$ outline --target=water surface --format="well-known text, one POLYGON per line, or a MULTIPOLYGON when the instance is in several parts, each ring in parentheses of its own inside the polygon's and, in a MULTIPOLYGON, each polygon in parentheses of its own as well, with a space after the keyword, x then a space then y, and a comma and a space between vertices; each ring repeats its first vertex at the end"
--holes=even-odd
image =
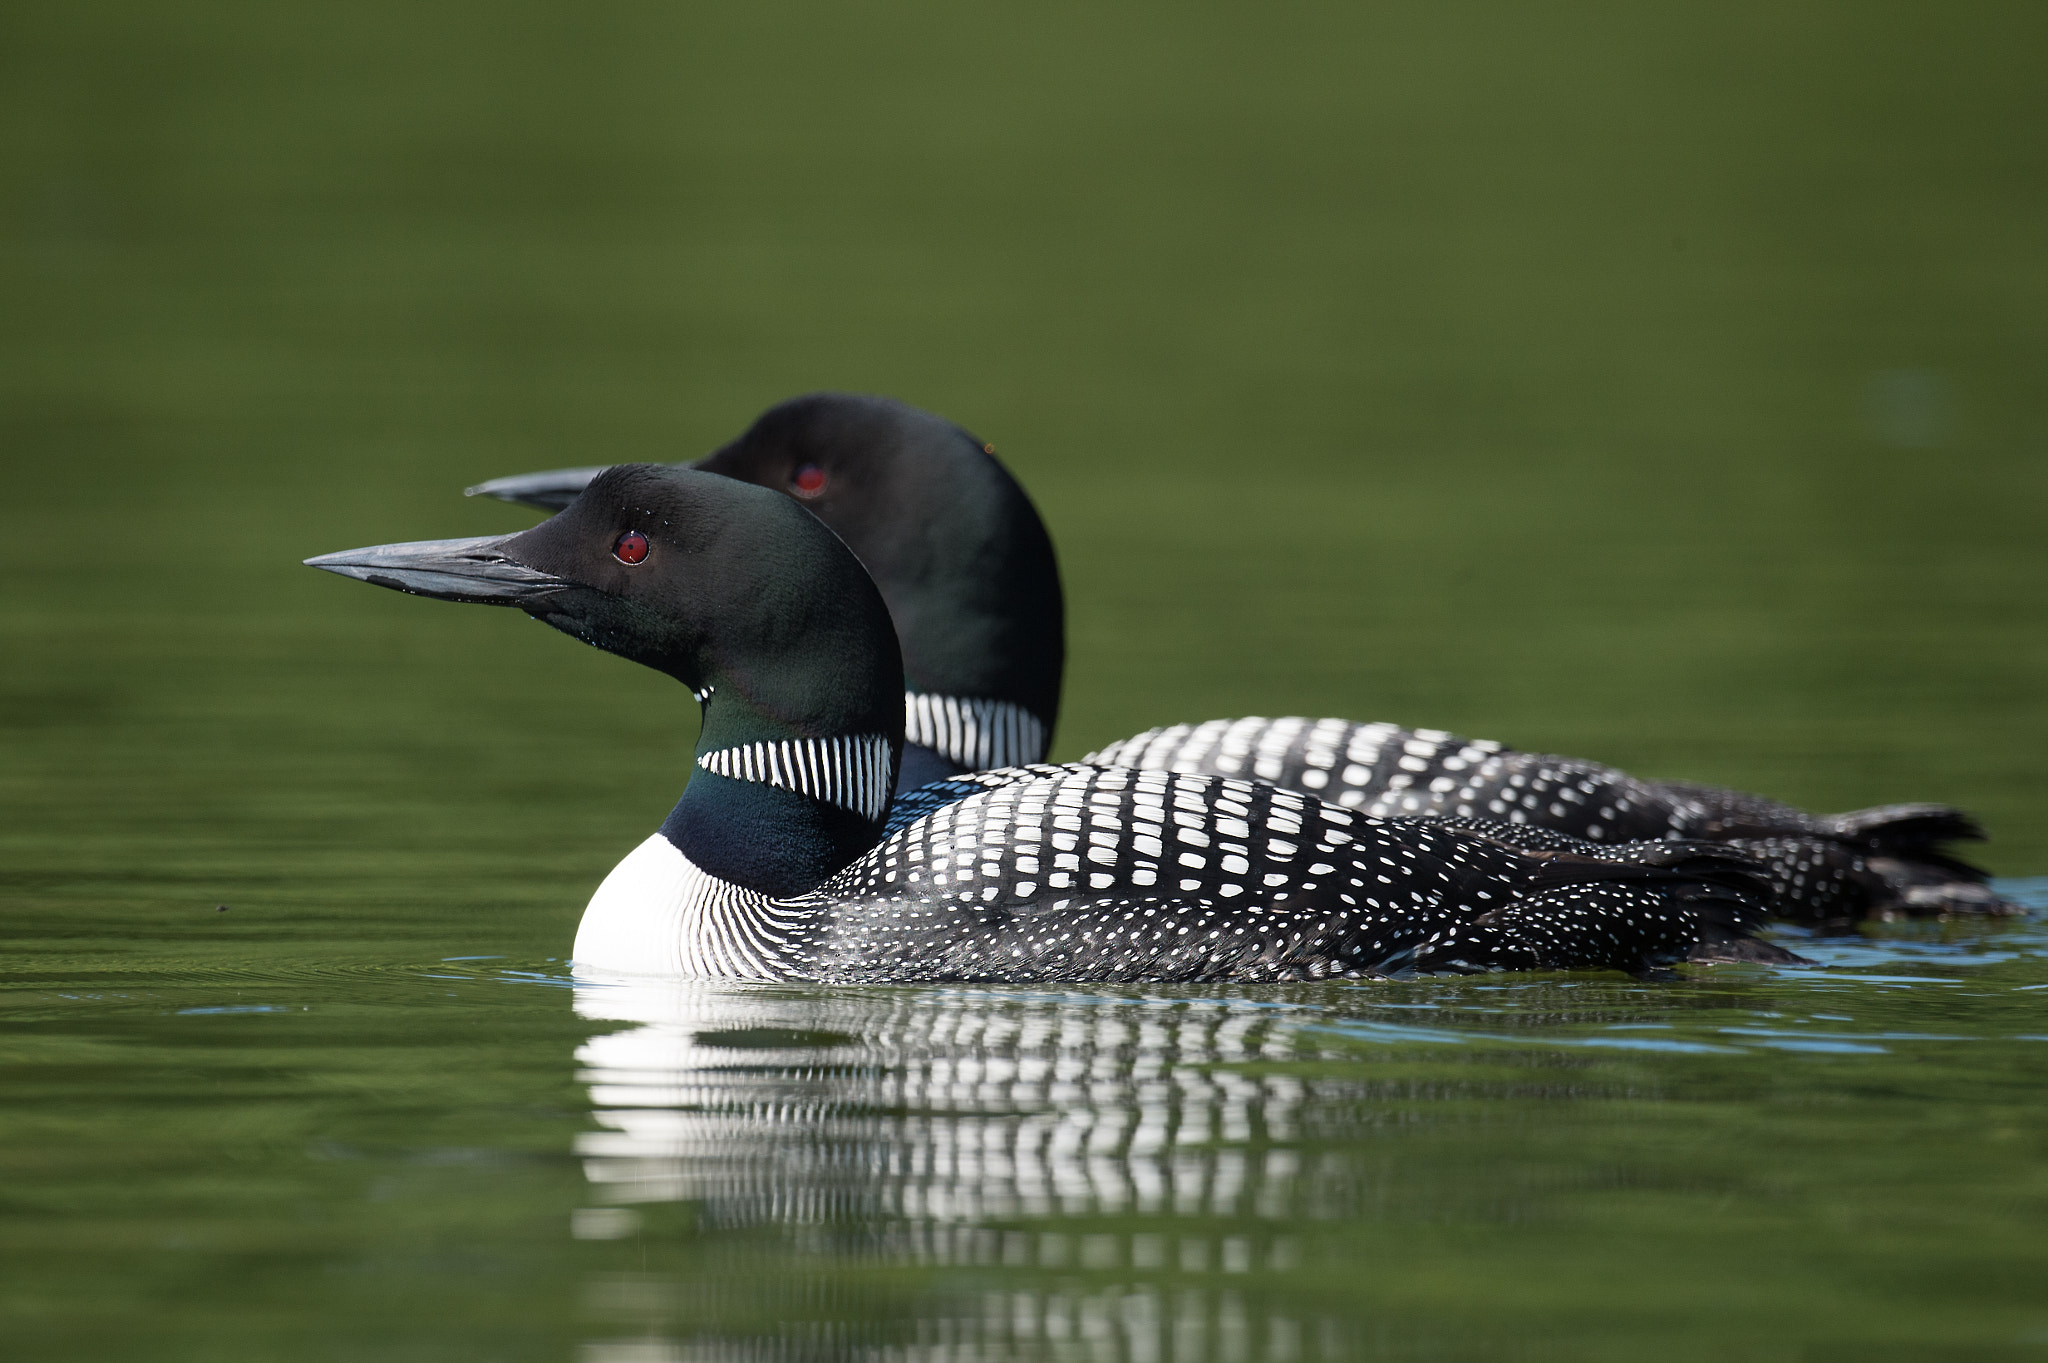
MULTIPOLYGON (((855 1358, 1301 1359, 1371 1357, 2036 1357, 2048 1343, 2044 1308, 2048 932, 2040 925, 1897 928, 1857 941, 1804 942, 1815 969, 1705 968, 1666 985, 1595 976, 1529 976, 1261 988, 746 988, 570 976, 561 960, 409 952, 292 965, 231 907, 137 954, 19 935, 5 944, 0 1155, 8 1171, 1 1301, 19 1357, 668 1359, 855 1358)), ((2048 882, 2009 882, 2009 890, 2048 904, 2048 882)))

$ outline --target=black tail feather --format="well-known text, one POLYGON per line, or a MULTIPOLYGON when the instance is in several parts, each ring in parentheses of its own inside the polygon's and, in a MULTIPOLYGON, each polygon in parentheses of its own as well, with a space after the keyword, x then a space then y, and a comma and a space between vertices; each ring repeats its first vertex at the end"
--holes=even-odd
POLYGON ((1687 960, 1700 963, 1733 963, 1779 965, 1814 965, 1813 961, 1768 940, 1739 933, 1732 933, 1711 924, 1703 926, 1702 935, 1688 954, 1687 960))
POLYGON ((1884 856, 1864 858, 1864 874, 1871 887, 1865 917, 1880 920, 1954 915, 2006 917, 2024 914, 2024 907, 2001 897, 1990 887, 1983 872, 1948 858, 1919 857, 1911 860, 1884 856))
MULTIPOLYGON (((1802 959, 1754 936, 1768 915, 1771 884, 1761 865, 1742 853, 1712 843, 1660 842, 1562 850, 1516 848, 1534 864, 1525 890, 1511 903, 1476 918, 1465 933, 1428 953, 1447 964, 1489 959, 1512 968, 1618 969, 1639 977, 1654 976, 1677 960, 1740 960, 1795 964, 1802 959)), ((1524 842, 1518 830, 1499 839, 1510 846, 1524 842)))
POLYGON ((1961 810, 1938 804, 1896 804, 1837 814, 1821 820, 1829 836, 1862 852, 1861 878, 1867 885, 1866 917, 1919 916, 1954 912, 2001 914, 2014 912, 2016 908, 1987 889, 1988 873, 1944 849, 1944 842, 1984 840, 1983 827, 1961 810))
POLYGON ((1938 844, 1954 841, 1981 841, 1986 837, 1983 829, 1971 816, 1951 806, 1922 803, 1907 803, 1874 807, 1821 817, 1818 821, 1824 834, 1875 853, 1926 859, 1938 844))

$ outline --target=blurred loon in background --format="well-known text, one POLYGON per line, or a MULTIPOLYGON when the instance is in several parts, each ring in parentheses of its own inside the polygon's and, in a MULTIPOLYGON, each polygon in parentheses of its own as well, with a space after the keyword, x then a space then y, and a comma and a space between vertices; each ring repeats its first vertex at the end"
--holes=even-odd
MULTIPOLYGON (((952 774, 1045 761, 1058 714, 1064 664, 1063 596, 1051 539, 1026 494, 984 442, 937 416, 885 399, 821 393, 784 402, 760 416, 743 435, 691 466, 788 493, 825 521, 852 547, 882 593, 898 633, 905 677, 905 743, 899 788, 907 791, 952 774)), ((467 490, 469 495, 488 495, 553 511, 564 509, 602 469, 593 466, 497 479, 467 490)))
MULTIPOLYGON (((1030 500, 985 444, 937 416, 882 398, 825 393, 795 398, 770 409, 737 439, 693 466, 787 493, 829 525, 868 567, 895 620, 906 677, 906 743, 900 793, 961 772, 1043 761, 1057 716, 1064 658, 1062 594, 1050 539, 1030 500)), ((1596 762, 1516 751, 1496 742, 1383 723, 1287 717, 1236 719, 1155 729, 1089 753, 1083 762, 1255 780, 1374 816, 1499 820, 1600 843, 1697 838, 1726 843, 1763 862, 1773 885, 1773 912, 1785 919, 1837 931, 1868 918, 2019 911, 1991 891, 1982 872, 1945 852, 1944 843, 1984 836, 1968 815, 1942 804, 1898 804, 1834 815, 1815 815, 1746 793, 1681 782, 1645 781, 1596 762)), ((467 490, 554 511, 570 504, 603 468, 583 467, 494 479, 467 490)), ((934 809, 959 793, 943 785, 904 802, 905 811, 934 809)))
POLYGON ((1216 776, 1086 765, 1013 767, 953 781, 969 792, 890 831, 885 825, 902 745, 904 677, 893 623, 882 596, 850 549, 819 520, 777 493, 705 471, 623 464, 598 475, 562 513, 512 536, 377 546, 309 559, 310 565, 412 594, 519 608, 574 637, 682 680, 703 707, 694 771, 668 819, 611 872, 586 909, 573 950, 578 964, 637 973, 774 981, 1273 981, 1523 969, 1614 968, 1642 976, 1678 959, 1797 960, 1753 936, 1769 891, 1752 860, 1718 845, 1675 841, 1602 846, 1508 824, 1374 818, 1271 785, 1216 776))

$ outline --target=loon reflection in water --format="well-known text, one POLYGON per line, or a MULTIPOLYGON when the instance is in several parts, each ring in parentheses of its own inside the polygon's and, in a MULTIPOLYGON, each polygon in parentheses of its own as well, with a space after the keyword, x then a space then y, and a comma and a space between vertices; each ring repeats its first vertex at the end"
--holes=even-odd
MULTIPOLYGON (((721 1358, 1086 1356, 1113 1359, 1306 1359, 1346 1354, 1352 1329, 1339 1308, 1303 1311, 1260 1290, 1301 1262, 1300 1223, 1370 1213, 1372 1194, 1296 1148, 1317 1085, 1286 1074, 1244 1075, 1227 1066, 1299 1059, 1311 1016, 1230 999, 1145 1000, 1111 994, 1062 996, 963 989, 836 991, 825 994, 624 977, 576 988, 579 1015, 629 1026, 590 1038, 576 1053, 598 1126, 577 1142, 593 1205, 577 1217, 579 1235, 631 1234, 637 1206, 695 1202, 700 1234, 779 1230, 791 1251, 889 1267, 1006 1270, 1001 1292, 967 1292, 894 1330, 857 1328, 825 1346, 808 1335, 593 1342, 583 1356, 592 1363, 721 1358)), ((602 1278, 585 1294, 598 1315, 634 1319, 717 1292, 718 1285, 602 1278)))
POLYGON ((1287 1075, 1247 1078, 1215 1065, 1294 1059, 1301 1020, 1251 1005, 1199 1000, 1141 1010, 1118 999, 1021 999, 995 1006, 978 990, 802 999, 679 982, 578 988, 579 1014, 640 1025, 589 1040, 577 1053, 602 1128, 583 1143, 587 1176, 615 1202, 701 1200, 711 1225, 856 1217, 932 1227, 1022 1216, 1143 1214, 1314 1215, 1296 1199, 1291 1155, 1251 1161, 1235 1145, 1293 1140, 1305 1086, 1287 1075))

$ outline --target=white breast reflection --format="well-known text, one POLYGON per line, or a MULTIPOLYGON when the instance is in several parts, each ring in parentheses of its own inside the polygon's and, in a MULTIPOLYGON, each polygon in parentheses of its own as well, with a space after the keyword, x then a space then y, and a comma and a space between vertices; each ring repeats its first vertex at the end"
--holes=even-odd
MULTIPOLYGON (((1298 1059, 1298 1015, 1245 1001, 953 989, 793 990, 641 981, 578 985, 575 1008, 585 1018, 630 1024, 590 1039, 576 1053, 599 1127, 577 1142, 592 1197, 571 1228, 582 1239, 633 1235, 644 1203, 693 1202, 704 1233, 779 1226, 818 1273, 850 1260, 1017 1270, 1014 1290, 974 1294, 887 1337, 820 1350, 818 1339, 641 1337, 590 1343, 590 1363, 830 1355, 920 1358, 1065 1356, 1164 1360, 1306 1358, 1338 1350, 1336 1320, 1275 1315, 1244 1287, 1300 1261, 1293 1224, 1335 1211, 1309 1193, 1314 1174, 1293 1148, 1309 1089, 1292 1075, 1259 1072, 1258 1062, 1298 1059), (1144 1230, 1089 1223, 1137 1219, 1144 1230)), ((594 1314, 656 1328, 674 1295, 664 1283, 623 1277, 588 1284, 594 1314)))

